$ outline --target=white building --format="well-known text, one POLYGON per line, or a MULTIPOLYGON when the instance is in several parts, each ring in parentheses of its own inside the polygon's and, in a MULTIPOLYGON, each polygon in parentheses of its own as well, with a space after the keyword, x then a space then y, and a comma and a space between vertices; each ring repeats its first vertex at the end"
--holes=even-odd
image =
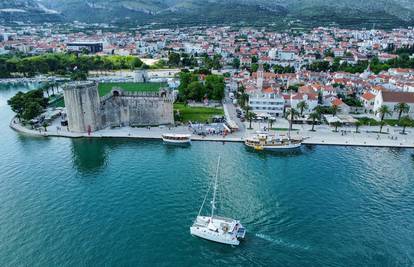
POLYGON ((284 107, 284 100, 281 95, 274 92, 270 93, 262 92, 255 93, 251 93, 249 97, 249 106, 251 107, 253 112, 257 114, 261 114, 266 113, 274 117, 279 117, 283 115, 284 107))
POLYGON ((278 58, 281 60, 287 60, 285 61, 295 60, 296 58, 296 52, 293 50, 286 50, 288 49, 284 50, 278 51, 278 58))
POLYGON ((297 93, 295 94, 290 96, 290 103, 291 107, 295 108, 296 110, 300 111, 300 108, 298 108, 298 104, 303 101, 307 104, 308 108, 303 111, 304 114, 311 113, 318 104, 318 95, 316 94, 307 94, 297 93))
POLYGON ((363 103, 363 105, 366 111, 370 111, 373 110, 374 105, 375 101, 375 95, 369 92, 365 92, 360 98, 360 99, 363 103))
POLYGON ((391 116, 386 114, 386 118, 398 118, 399 111, 394 111, 395 106, 399 103, 406 103, 409 107, 409 111, 407 115, 413 118, 414 112, 414 93, 408 92, 398 92, 382 91, 376 95, 375 100, 374 106, 373 110, 378 118, 382 117, 379 111, 379 110, 382 105, 386 105, 392 113, 391 116))
POLYGON ((272 60, 276 59, 277 51, 277 49, 275 48, 273 48, 269 50, 268 55, 272 60))

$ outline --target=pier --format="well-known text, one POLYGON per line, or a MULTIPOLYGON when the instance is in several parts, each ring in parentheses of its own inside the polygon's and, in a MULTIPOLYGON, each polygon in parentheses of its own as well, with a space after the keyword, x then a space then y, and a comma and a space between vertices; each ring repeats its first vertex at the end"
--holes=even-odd
MULTIPOLYGON (((294 132, 305 138, 303 145, 327 145, 350 146, 381 147, 414 148, 414 134, 409 130, 405 136, 399 133, 400 129, 397 127, 388 127, 393 129, 388 133, 379 134, 374 132, 370 132, 368 127, 361 127, 360 132, 356 133, 349 129, 344 130, 345 134, 340 131, 334 132, 328 127, 321 127, 314 132, 310 131, 306 128, 294 132)), ((42 129, 30 129, 22 125, 18 122, 17 118, 13 118, 10 123, 10 127, 16 131, 28 135, 42 137, 88 138, 121 138, 162 140, 162 133, 191 134, 189 128, 185 126, 169 127, 165 126, 155 127, 125 127, 110 129, 109 128, 89 133, 76 133, 67 131, 66 127, 60 127, 55 123, 47 127, 47 132, 42 129)), ((228 142, 243 142, 246 135, 253 133, 253 129, 246 132, 236 132, 226 136, 218 135, 213 135, 201 136, 192 134, 192 141, 199 141, 228 142)), ((279 132, 279 134, 284 134, 284 132, 279 132)))

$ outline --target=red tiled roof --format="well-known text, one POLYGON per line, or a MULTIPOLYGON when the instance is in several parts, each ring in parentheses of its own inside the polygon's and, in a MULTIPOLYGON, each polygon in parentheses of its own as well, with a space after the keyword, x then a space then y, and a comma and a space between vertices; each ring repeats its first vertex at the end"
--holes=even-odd
POLYGON ((384 102, 404 103, 414 103, 414 93, 408 92, 396 92, 382 91, 382 97, 384 102))
POLYGON ((367 101, 374 99, 375 97, 375 95, 369 92, 367 92, 363 94, 362 97, 364 99, 369 100, 367 101))
POLYGON ((342 106, 340 105, 344 104, 342 100, 337 98, 335 99, 330 103, 334 106, 342 106))

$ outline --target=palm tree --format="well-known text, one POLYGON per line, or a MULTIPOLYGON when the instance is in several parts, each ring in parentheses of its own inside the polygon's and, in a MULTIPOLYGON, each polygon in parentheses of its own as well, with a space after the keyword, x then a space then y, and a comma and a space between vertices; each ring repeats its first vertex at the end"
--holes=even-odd
POLYGON ((247 110, 246 117, 249 121, 249 129, 252 129, 252 120, 256 118, 256 114, 254 112, 248 111, 247 110))
POLYGON ((273 124, 275 121, 275 119, 271 117, 271 118, 268 119, 269 127, 269 129, 272 129, 273 124))
POLYGON ((300 116, 302 116, 304 111, 304 110, 308 109, 309 106, 308 105, 306 102, 307 101, 300 101, 297 105, 297 107, 300 111, 300 116))
POLYGON ((288 118, 289 122, 289 131, 292 131, 292 126, 294 117, 299 115, 298 111, 296 109, 292 108, 289 108, 291 109, 286 112, 286 117, 288 118))
POLYGON ((49 98, 50 96, 49 90, 51 86, 48 82, 44 84, 42 89, 44 93, 45 91, 47 95, 49 98))
POLYGON ((332 124, 335 128, 335 132, 338 132, 338 127, 340 127, 342 125, 341 122, 337 121, 333 122, 332 124))
POLYGON ((340 111, 340 107, 336 105, 333 105, 331 108, 332 115, 335 116, 336 116, 336 114, 340 111))
POLYGON ((398 116, 398 120, 400 120, 402 115, 402 113, 408 113, 410 108, 409 105, 403 102, 399 103, 394 106, 394 111, 397 111, 399 115, 398 116))
POLYGON ((320 118, 320 114, 318 112, 314 112, 310 114, 309 117, 311 120, 312 118, 312 127, 311 131, 315 131, 314 128, 316 121, 317 120, 321 119, 320 118))
POLYGON ((42 126, 44 127, 45 132, 47 132, 48 123, 47 122, 43 122, 42 126))
POLYGON ((384 105, 383 105, 379 108, 378 113, 380 114, 381 118, 380 129, 380 133, 382 133, 382 129, 385 123, 383 121, 385 117, 385 115, 391 115, 391 112, 388 106, 384 105))
POLYGON ((362 122, 358 120, 358 122, 357 120, 355 124, 356 130, 356 131, 354 132, 359 133, 359 127, 363 125, 363 123, 362 122))
POLYGON ((317 105, 313 110, 319 114, 322 114, 324 110, 323 106, 319 105, 317 105))
POLYGON ((245 107, 247 102, 249 101, 249 97, 248 94, 247 94, 243 92, 239 97, 238 100, 238 104, 243 108, 245 107))
POLYGON ((403 116, 399 121, 399 126, 402 126, 403 128, 402 134, 405 135, 406 133, 405 131, 407 126, 413 126, 414 122, 413 118, 412 120, 409 116, 403 116))

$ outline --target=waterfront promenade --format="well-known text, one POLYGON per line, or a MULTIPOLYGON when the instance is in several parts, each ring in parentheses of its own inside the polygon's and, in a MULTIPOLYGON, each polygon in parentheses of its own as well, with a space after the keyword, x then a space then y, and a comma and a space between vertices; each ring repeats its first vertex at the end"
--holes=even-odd
MULTIPOLYGON (((334 132, 332 127, 325 125, 314 126, 316 131, 310 131, 311 125, 294 125, 293 130, 293 134, 297 134, 305 137, 304 144, 319 145, 365 146, 386 147, 399 147, 414 148, 414 132, 411 128, 406 130, 407 134, 405 135, 400 134, 402 128, 398 127, 384 127, 384 134, 377 134, 378 127, 360 127, 359 133, 355 133, 355 127, 343 127, 338 129, 338 132, 334 132)), ((162 133, 172 133, 187 134, 192 132, 187 126, 170 127, 133 128, 129 127, 102 130, 89 134, 68 132, 64 126, 58 129, 56 124, 49 126, 46 132, 42 129, 40 130, 33 130, 19 124, 15 118, 10 122, 10 127, 19 132, 33 136, 46 137, 90 138, 125 138, 148 139, 161 139, 162 133)), ((224 137, 220 135, 208 135, 204 137, 192 134, 192 140, 197 141, 242 142, 246 136, 253 134, 262 126, 257 123, 253 123, 253 129, 233 133, 224 137)), ((276 134, 287 134, 286 131, 277 131, 276 134)), ((247 129, 249 123, 245 123, 247 129)))

